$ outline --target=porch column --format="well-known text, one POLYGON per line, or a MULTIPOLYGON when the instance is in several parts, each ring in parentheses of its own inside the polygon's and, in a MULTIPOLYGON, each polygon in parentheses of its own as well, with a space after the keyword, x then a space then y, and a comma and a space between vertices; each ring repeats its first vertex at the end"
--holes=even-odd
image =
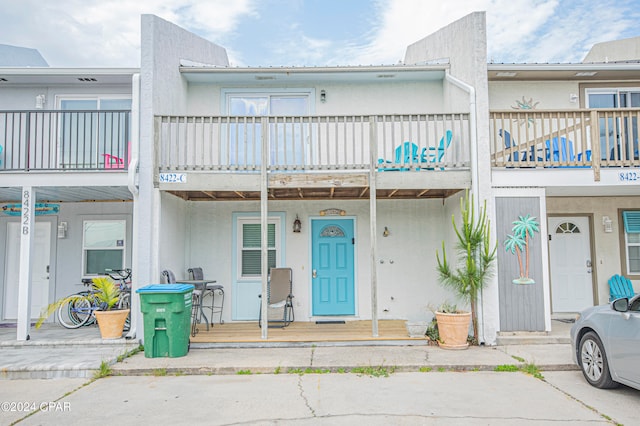
POLYGON ((260 184, 261 198, 260 204, 261 210, 261 275, 262 281, 261 304, 261 338, 266 340, 268 336, 268 264, 268 183, 267 167, 269 148, 267 144, 268 126, 268 121, 264 116, 261 120, 262 133, 261 138, 262 149, 261 156, 261 186, 260 184))
POLYGON ((17 340, 21 341, 30 340, 29 336, 31 316, 31 283, 32 275, 31 271, 32 259, 32 255, 35 227, 35 193, 31 187, 22 187, 22 204, 20 224, 21 236, 21 240, 20 247, 18 307, 17 330, 17 340))
POLYGON ((370 117, 370 165, 369 176, 370 198, 370 216, 371 274, 371 307, 372 329, 372 337, 378 337, 378 312, 377 289, 377 198, 376 169, 377 159, 377 135, 376 116, 370 117))

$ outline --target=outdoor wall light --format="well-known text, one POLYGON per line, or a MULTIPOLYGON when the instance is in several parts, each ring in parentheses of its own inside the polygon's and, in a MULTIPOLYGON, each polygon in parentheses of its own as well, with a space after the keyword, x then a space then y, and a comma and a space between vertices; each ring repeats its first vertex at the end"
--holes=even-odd
POLYGON ((386 226, 385 227, 383 233, 382 232, 383 237, 388 237, 390 234, 390 232, 386 226))
POLYGON ((58 224, 57 231, 57 236, 59 239, 63 239, 66 238, 67 230, 67 222, 61 222, 58 224))
POLYGON ((296 233, 300 233, 301 231, 301 222, 297 214, 296 217, 296 218, 293 223, 293 232, 296 233))
POLYGON ((325 90, 321 90, 320 95, 320 101, 323 103, 327 102, 326 101, 326 92, 325 90))
POLYGON ((46 100, 46 96, 43 94, 41 94, 36 96, 36 100, 35 107, 37 109, 43 109, 45 106, 46 100))
POLYGON ((613 232, 612 227, 612 220, 607 216, 603 216, 602 220, 603 228, 604 226, 604 231, 605 233, 609 233, 613 232))

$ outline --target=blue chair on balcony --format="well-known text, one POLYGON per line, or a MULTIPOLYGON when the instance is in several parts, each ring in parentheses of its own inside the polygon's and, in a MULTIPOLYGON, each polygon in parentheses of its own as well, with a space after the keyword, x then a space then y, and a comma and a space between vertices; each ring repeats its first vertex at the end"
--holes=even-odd
POLYGON ((1 154, 2 156, 3 149, 2 145, 0 145, 0 166, 2 166, 2 161, 1 154))
MULTIPOLYGON (((531 146, 529 155, 527 157, 527 151, 513 151, 513 160, 511 152, 507 158, 507 161, 512 162, 529 161, 533 162, 536 161, 535 148, 534 146, 531 146)), ((510 151, 512 147, 517 147, 517 143, 512 139, 512 137, 508 131, 499 128, 498 134, 503 138, 505 146, 505 150, 510 151)), ((544 160, 540 157, 537 157, 537 161, 541 162, 544 160)))
MULTIPOLYGON (((576 161, 581 162, 584 156, 587 162, 591 161, 591 150, 587 150, 583 153, 574 154, 573 142, 563 137, 558 138, 554 137, 551 141, 549 140, 545 141, 546 159, 547 161, 560 162, 572 162, 576 161)), ((577 168, 590 167, 588 166, 559 166, 562 167, 572 167, 577 168)))
POLYGON ((419 162, 418 153, 418 146, 412 142, 407 141, 395 148, 395 159, 393 162, 382 159, 378 159, 378 165, 387 165, 382 167, 379 166, 378 171, 406 171, 411 170, 407 167, 402 167, 402 165, 410 164, 419 162))
MULTIPOLYGON (((423 148, 421 153, 420 158, 421 163, 437 163, 441 162, 445 154, 446 149, 450 146, 452 139, 452 130, 447 130, 439 142, 438 147, 433 147, 423 148)), ((434 168, 428 167, 421 167, 427 169, 432 169, 434 168)), ((442 167, 441 170, 445 170, 442 167)))

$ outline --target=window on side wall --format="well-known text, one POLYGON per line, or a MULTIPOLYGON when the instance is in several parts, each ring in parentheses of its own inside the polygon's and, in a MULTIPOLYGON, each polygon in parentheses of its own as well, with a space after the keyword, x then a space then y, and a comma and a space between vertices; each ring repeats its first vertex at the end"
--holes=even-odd
POLYGON ((623 211, 622 216, 624 236, 624 252, 623 261, 624 259, 623 270, 626 272, 625 275, 630 276, 640 276, 640 210, 636 210, 634 211, 623 211))
POLYGON ((89 276, 103 274, 106 269, 123 269, 124 265, 126 242, 125 238, 126 232, 126 220, 87 220, 83 222, 83 276, 89 276))
MULTIPOLYGON (((240 218, 238 221, 238 251, 238 278, 253 278, 261 276, 261 264, 262 260, 261 245, 261 226, 259 218, 240 218)), ((276 267, 276 260, 280 249, 279 234, 280 220, 270 218, 268 222, 268 268, 276 267)))

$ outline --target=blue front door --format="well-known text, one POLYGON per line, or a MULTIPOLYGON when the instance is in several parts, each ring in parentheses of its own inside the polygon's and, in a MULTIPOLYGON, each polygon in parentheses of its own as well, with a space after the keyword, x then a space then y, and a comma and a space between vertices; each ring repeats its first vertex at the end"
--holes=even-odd
POLYGON ((354 219, 331 219, 329 220, 312 220, 312 308, 314 316, 331 315, 355 315, 354 278, 354 219))

